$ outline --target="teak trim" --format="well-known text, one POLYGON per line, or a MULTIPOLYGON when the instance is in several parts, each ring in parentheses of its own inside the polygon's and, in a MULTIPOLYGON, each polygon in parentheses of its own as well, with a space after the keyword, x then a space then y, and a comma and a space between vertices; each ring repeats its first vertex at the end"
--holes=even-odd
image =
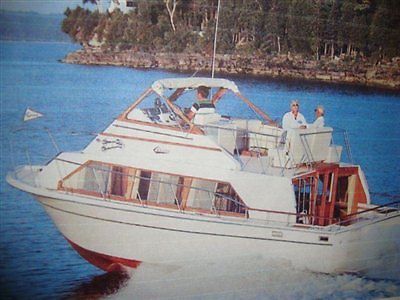
POLYGON ((254 104, 248 99, 240 93, 239 92, 234 94, 244 102, 253 110, 266 121, 272 126, 277 126, 276 122, 271 119, 268 115, 257 106, 254 104))

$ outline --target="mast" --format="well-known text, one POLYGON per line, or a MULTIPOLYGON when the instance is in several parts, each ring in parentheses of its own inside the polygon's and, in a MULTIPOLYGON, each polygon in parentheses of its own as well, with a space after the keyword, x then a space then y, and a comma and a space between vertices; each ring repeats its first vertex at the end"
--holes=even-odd
POLYGON ((212 67, 211 77, 214 78, 215 68, 215 60, 216 52, 217 40, 218 26, 219 20, 220 4, 220 0, 218 0, 217 12, 216 19, 215 31, 214 38, 213 52, 212 67))

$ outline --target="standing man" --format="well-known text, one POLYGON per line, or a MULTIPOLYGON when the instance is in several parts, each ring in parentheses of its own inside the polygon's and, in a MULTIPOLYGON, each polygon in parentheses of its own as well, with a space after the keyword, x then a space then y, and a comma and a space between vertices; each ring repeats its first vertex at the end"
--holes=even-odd
POLYGON ((313 123, 308 125, 307 127, 312 128, 320 128, 325 126, 324 117, 324 110, 323 106, 319 105, 318 105, 314 111, 315 111, 315 118, 316 118, 314 122, 313 123))
POLYGON ((282 123, 282 127, 284 130, 300 128, 303 129, 307 127, 307 123, 304 117, 299 111, 299 105, 298 100, 295 100, 291 101, 291 111, 287 112, 283 117, 282 123))

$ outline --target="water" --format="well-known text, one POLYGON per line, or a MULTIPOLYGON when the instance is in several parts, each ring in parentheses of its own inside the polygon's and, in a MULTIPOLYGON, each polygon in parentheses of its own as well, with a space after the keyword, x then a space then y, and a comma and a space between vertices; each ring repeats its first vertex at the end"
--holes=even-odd
MULTIPOLYGON (((187 75, 156 71, 147 71, 113 67, 68 65, 57 62, 68 52, 77 49, 77 45, 57 43, 0 42, 0 63, 1 132, 0 229, 0 297, 5 298, 45 298, 94 297, 110 295, 114 298, 130 298, 189 297, 195 299, 212 298, 273 298, 370 298, 400 295, 400 283, 388 280, 374 280, 347 275, 337 276, 304 273, 280 266, 262 265, 256 258, 246 257, 238 261, 224 262, 218 265, 197 261, 182 269, 166 268, 144 264, 138 270, 130 271, 130 278, 119 274, 105 274, 80 258, 60 235, 44 211, 31 197, 8 186, 5 181, 5 175, 12 165, 27 162, 26 152, 28 148, 33 163, 44 163, 55 153, 45 132, 36 129, 48 127, 62 150, 79 150, 92 138, 87 135, 76 135, 74 139, 69 138, 71 132, 98 132, 108 124, 156 79, 187 75), (45 114, 45 117, 23 124, 22 116, 28 106, 45 114)), ((307 120, 312 120, 314 107, 318 104, 324 105, 327 111, 326 122, 331 126, 348 129, 355 162, 363 165, 375 203, 384 203, 400 198, 400 165, 398 161, 400 154, 400 120, 397 116, 400 112, 400 94, 353 87, 234 78, 242 92, 275 118, 281 117, 288 108, 291 98, 300 99, 301 109, 307 120)), ((247 116, 236 103, 226 110, 238 115, 247 116)))

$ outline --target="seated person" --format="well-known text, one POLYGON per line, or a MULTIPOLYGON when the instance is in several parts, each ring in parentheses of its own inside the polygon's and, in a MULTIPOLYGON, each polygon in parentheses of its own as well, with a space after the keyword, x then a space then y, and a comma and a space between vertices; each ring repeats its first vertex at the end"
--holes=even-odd
POLYGON ((304 117, 299 111, 299 104, 297 100, 293 100, 291 103, 291 111, 287 112, 283 117, 282 122, 282 127, 284 130, 300 128, 302 129, 307 128, 307 123, 304 117))
POLYGON ((315 111, 315 120, 312 124, 308 124, 307 127, 310 128, 320 128, 325 126, 324 119, 324 110, 323 106, 319 105, 318 105, 314 111, 315 111))
POLYGON ((212 113, 216 112, 215 111, 215 107, 213 103, 208 99, 209 93, 209 88, 204 86, 199 86, 197 89, 197 102, 194 103, 187 114, 187 116, 189 120, 193 120, 197 112, 212 113))

